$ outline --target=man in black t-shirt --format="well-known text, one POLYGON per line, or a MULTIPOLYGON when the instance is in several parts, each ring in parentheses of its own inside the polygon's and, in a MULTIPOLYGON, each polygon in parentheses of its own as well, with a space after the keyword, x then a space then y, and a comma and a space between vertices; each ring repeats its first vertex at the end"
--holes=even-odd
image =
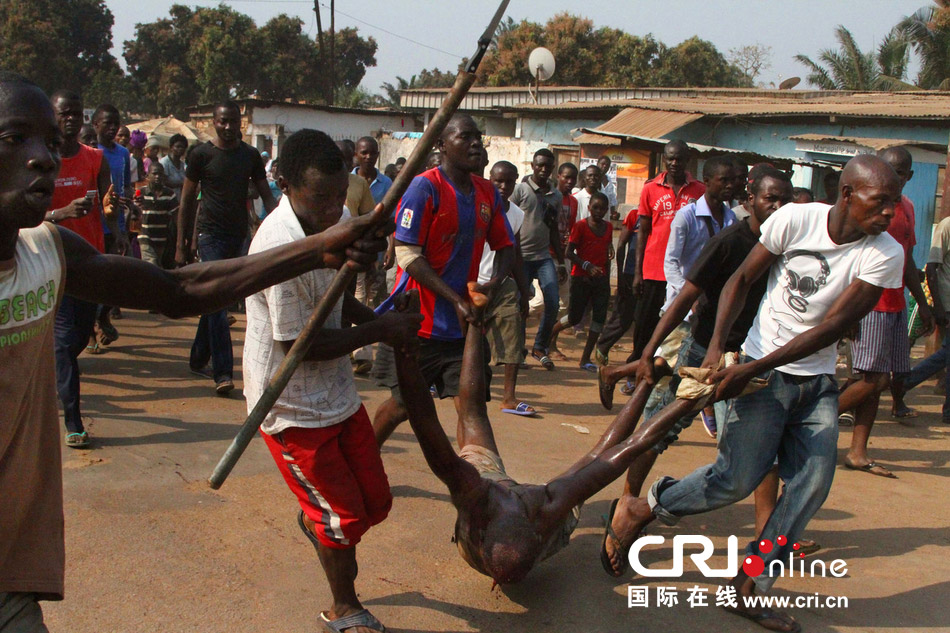
MULTIPOLYGON (((605 407, 612 404, 613 387, 620 378, 636 374, 638 383, 643 380, 652 386, 658 378, 655 371, 654 355, 665 339, 684 320, 691 309, 700 301, 692 320, 694 325, 690 336, 683 341, 678 361, 685 366, 699 366, 705 357, 714 329, 720 294, 727 281, 739 267, 758 241, 761 224, 776 210, 791 201, 792 187, 786 174, 771 167, 761 167, 750 173, 749 194, 752 200, 752 213, 748 218, 725 229, 709 240, 692 266, 685 274, 686 284, 661 319, 638 361, 614 368, 602 367, 599 372, 599 384, 601 400, 605 407)), ((620 575, 626 566, 626 552, 640 534, 630 534, 628 510, 630 500, 638 496, 643 484, 659 454, 678 438, 679 433, 691 424, 694 414, 678 420, 658 444, 639 456, 629 469, 622 495, 611 518, 609 538, 605 539, 605 566, 611 566, 615 574, 620 575)), ((744 306, 727 338, 726 351, 738 351, 744 341, 756 315, 767 285, 767 276, 763 275, 750 289, 744 306)), ((670 391, 676 393, 676 384, 670 384, 670 391)))
MULTIPOLYGON (((268 184, 263 162, 259 151, 240 140, 241 114, 237 103, 229 101, 216 105, 213 112, 213 123, 217 137, 191 150, 182 190, 178 224, 176 263, 181 266, 193 261, 197 252, 203 261, 214 261, 240 256, 248 234, 249 223, 259 222, 247 204, 248 181, 255 186, 269 214, 277 206, 268 184), (201 213, 197 223, 197 241, 192 240, 199 184, 201 188, 201 213)), ((193 373, 213 378, 218 395, 225 395, 233 389, 233 354, 226 310, 201 317, 191 351, 190 366, 193 373)))

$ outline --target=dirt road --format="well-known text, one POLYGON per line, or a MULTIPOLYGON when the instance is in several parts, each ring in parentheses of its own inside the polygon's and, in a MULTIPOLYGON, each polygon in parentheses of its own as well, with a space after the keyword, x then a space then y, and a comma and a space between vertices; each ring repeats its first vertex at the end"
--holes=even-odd
MULTIPOLYGON (((260 439, 255 440, 223 489, 213 493, 204 482, 246 414, 240 387, 227 400, 214 395, 211 383, 187 373, 187 356, 195 323, 130 311, 118 325, 123 336, 104 356, 82 356, 84 410, 96 445, 89 451, 64 450, 67 559, 66 600, 44 605, 50 630, 78 632, 301 632, 317 630, 316 615, 329 604, 329 594, 314 551, 295 525, 297 506, 260 439)), ((491 581, 467 567, 450 541, 455 515, 443 486, 428 470, 408 425, 396 432, 383 454, 396 502, 388 520, 370 532, 358 549, 360 597, 391 630, 437 632, 757 631, 761 628, 712 606, 689 606, 687 589, 698 585, 714 604, 717 581, 704 578, 688 560, 683 579, 611 579, 603 572, 598 558, 604 513, 621 486, 619 482, 587 503, 570 547, 542 564, 519 585, 491 590, 491 581), (650 606, 628 608, 628 588, 648 587, 650 606), (679 603, 671 607, 656 605, 658 587, 676 587, 679 603)), ((950 631, 949 427, 940 423, 940 398, 928 382, 907 399, 923 413, 910 428, 892 421, 887 397, 872 436, 871 455, 900 476, 891 480, 838 468, 832 494, 807 531, 823 548, 817 559, 846 561, 845 578, 781 578, 773 594, 793 597, 846 596, 848 608, 809 607, 791 610, 808 631, 950 631)), ((597 402, 595 378, 576 368, 580 345, 566 336, 562 340, 571 361, 548 373, 536 365, 522 373, 518 394, 543 413, 533 420, 495 413, 494 431, 509 472, 518 480, 540 482, 554 476, 590 447, 611 420, 597 402), (587 428, 586 436, 563 422, 587 428)), ((716 543, 713 566, 725 567, 726 536, 738 535, 740 547, 753 536, 753 506, 749 500, 729 508, 684 520, 676 530, 656 525, 651 534, 706 534, 716 543)), ((675 447, 661 457, 653 474, 683 475, 714 458, 714 443, 694 424, 675 447)), ((649 548, 645 558, 657 567, 670 567, 673 552, 669 542, 649 548)), ((365 379, 358 383, 370 414, 386 395, 365 379)), ((447 432, 454 438, 454 413, 448 401, 438 405, 447 432)), ((233 328, 238 366, 244 319, 233 328)), ((842 454, 851 437, 846 427, 838 438, 842 454)))

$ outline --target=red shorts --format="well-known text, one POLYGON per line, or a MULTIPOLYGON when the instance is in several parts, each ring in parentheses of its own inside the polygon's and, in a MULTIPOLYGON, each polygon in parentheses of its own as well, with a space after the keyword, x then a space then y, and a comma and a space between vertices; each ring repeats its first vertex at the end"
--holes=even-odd
POLYGON ((355 546, 370 527, 384 521, 392 505, 392 497, 372 427, 365 408, 361 406, 355 414, 341 423, 323 428, 306 428, 292 427, 272 436, 261 433, 283 477, 298 499, 303 512, 315 523, 315 535, 322 544, 330 548, 343 549, 355 546))

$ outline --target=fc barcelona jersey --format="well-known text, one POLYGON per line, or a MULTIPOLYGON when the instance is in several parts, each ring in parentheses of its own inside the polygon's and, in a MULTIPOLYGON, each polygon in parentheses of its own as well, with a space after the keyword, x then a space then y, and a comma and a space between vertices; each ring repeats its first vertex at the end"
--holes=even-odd
MULTIPOLYGON (((422 253, 435 272, 461 297, 468 298, 467 282, 476 280, 485 241, 495 250, 513 245, 513 236, 503 210, 501 197, 488 180, 472 175, 473 191, 467 195, 459 191, 438 167, 416 176, 401 200, 397 211, 395 238, 401 242, 422 247, 422 253)), ((451 340, 463 338, 455 308, 451 303, 420 284, 399 267, 393 295, 377 308, 377 314, 392 309, 393 296, 414 288, 420 292, 423 319, 419 332, 420 337, 441 340, 451 340)))

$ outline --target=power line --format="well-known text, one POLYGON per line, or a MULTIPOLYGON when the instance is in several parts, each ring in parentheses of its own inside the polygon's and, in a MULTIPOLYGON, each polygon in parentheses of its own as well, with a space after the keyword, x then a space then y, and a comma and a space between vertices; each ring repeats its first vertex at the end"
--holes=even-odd
MULTIPOLYGON (((431 50, 462 60, 464 57, 455 53, 443 50, 396 33, 385 28, 370 23, 357 17, 336 9, 337 13, 368 27, 382 32, 394 37, 422 47, 431 50)), ((230 2, 239 3, 266 4, 311 4, 311 0, 227 0, 230 2)), ((329 10, 329 7, 321 2, 320 6, 329 10)))

